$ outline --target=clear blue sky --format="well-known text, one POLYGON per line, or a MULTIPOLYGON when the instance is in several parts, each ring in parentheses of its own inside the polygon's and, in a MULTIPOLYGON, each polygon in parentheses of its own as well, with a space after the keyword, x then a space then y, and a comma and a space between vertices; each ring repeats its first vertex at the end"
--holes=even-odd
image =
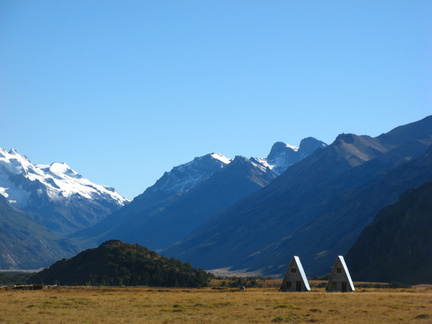
POLYGON ((35 163, 65 162, 91 181, 112 186, 129 199, 137 196, 173 167, 208 153, 217 152, 231 158, 237 155, 265 157, 275 141, 282 141, 297 146, 302 138, 312 136, 329 143, 341 132, 376 136, 397 126, 418 120, 432 113, 432 0, 379 1, 235 0, 122 1, 96 0, 34 1, 0 0, 0 148, 15 148, 35 163))

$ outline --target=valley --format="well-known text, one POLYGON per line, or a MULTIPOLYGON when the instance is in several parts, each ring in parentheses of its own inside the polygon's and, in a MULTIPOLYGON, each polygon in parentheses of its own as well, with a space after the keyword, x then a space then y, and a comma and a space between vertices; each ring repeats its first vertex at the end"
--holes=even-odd
MULTIPOLYGON (((281 142, 275 142, 266 158, 236 156, 232 159, 215 152, 197 157, 191 161, 174 167, 130 202, 110 187, 92 183, 63 163, 53 163, 49 165, 35 165, 26 157, 13 150, 0 152, 0 269, 32 269, 46 267, 63 258, 69 258, 86 249, 94 248, 104 242, 115 240, 144 247, 164 257, 174 258, 195 268, 210 270, 227 269, 233 273, 252 273, 262 276, 281 277, 293 255, 300 256, 308 278, 318 277, 328 274, 337 255, 346 255, 347 263, 363 278, 363 267, 370 267, 365 278, 372 281, 397 281, 410 284, 431 283, 430 241, 427 234, 430 223, 429 191, 410 200, 422 207, 412 209, 404 203, 400 204, 406 212, 395 219, 380 216, 381 212, 412 190, 432 181, 432 115, 422 119, 393 129, 376 137, 342 133, 329 145, 311 137, 303 139, 298 148, 281 142), (380 255, 395 254, 393 258, 364 257, 370 249, 366 243, 356 244, 362 233, 377 217, 382 218, 378 230, 370 230, 374 237, 368 237, 365 241, 375 241, 383 229, 389 229, 384 242, 379 243, 380 255), (374 265, 381 261, 379 269, 396 268, 388 263, 400 255, 404 247, 395 238, 402 233, 411 244, 405 255, 411 260, 402 272, 396 269, 382 271, 379 276, 374 265), (411 221, 413 226, 408 227, 400 225, 411 221), (367 264, 358 263, 359 259, 367 260, 367 264), (350 254, 353 245, 357 249, 350 254)), ((126 256, 125 262, 135 261, 126 256)), ((396 264, 404 264, 404 260, 398 260, 396 264)), ((109 279, 112 284, 117 279, 109 279)))

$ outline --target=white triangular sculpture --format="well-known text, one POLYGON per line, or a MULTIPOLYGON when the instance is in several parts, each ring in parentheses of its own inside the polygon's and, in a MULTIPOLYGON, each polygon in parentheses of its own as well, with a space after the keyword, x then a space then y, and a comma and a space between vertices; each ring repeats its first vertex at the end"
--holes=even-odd
POLYGON ((298 256, 294 256, 287 270, 280 289, 279 291, 285 292, 294 291, 310 291, 310 287, 306 276, 299 258, 298 256))
POLYGON ((351 292, 355 290, 348 268, 343 257, 344 256, 338 256, 334 265, 328 281, 326 289, 328 292, 332 292, 336 291, 341 292, 351 292))

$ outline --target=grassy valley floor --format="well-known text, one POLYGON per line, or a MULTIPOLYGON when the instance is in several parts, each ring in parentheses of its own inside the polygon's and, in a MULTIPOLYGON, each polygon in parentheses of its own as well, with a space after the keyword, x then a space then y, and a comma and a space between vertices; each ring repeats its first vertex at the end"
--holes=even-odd
POLYGON ((417 286, 409 289, 359 289, 353 293, 327 293, 321 288, 316 288, 310 293, 280 293, 274 288, 254 288, 243 290, 224 288, 188 289, 118 288, 76 287, 53 288, 42 290, 24 290, 0 289, 0 323, 157 323, 303 323, 307 322, 326 323, 432 323, 432 286, 417 286))

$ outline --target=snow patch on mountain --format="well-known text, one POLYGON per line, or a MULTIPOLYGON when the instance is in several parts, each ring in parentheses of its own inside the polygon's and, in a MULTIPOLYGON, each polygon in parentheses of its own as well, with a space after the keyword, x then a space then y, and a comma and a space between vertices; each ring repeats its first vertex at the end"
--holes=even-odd
POLYGON ((273 166, 269 164, 267 160, 262 158, 251 158, 249 159, 252 164, 253 165, 265 173, 266 169, 270 169, 271 170, 273 166))
POLYGON ((59 201, 66 200, 76 195, 80 196, 87 199, 108 199, 114 201, 117 205, 122 206, 129 201, 110 187, 95 184, 83 177, 73 170, 66 163, 53 163, 50 165, 33 165, 28 158, 19 154, 14 148, 8 152, 0 148, 0 194, 7 198, 9 202, 21 208, 27 206, 31 194, 35 192, 41 198, 45 193, 50 201, 59 201))
POLYGON ((215 159, 220 161, 225 164, 230 164, 232 161, 232 159, 230 159, 221 154, 217 153, 214 153, 210 154, 211 157, 215 159))
MULTIPOLYGON (((20 208, 25 206, 30 196, 30 192, 24 190, 21 185, 17 186, 9 180, 9 175, 0 173, 0 195, 4 196, 10 203, 15 205, 20 208)), ((1 161, 0 164, 1 166, 1 161)), ((0 171, 1 173, 1 168, 0 171)))

